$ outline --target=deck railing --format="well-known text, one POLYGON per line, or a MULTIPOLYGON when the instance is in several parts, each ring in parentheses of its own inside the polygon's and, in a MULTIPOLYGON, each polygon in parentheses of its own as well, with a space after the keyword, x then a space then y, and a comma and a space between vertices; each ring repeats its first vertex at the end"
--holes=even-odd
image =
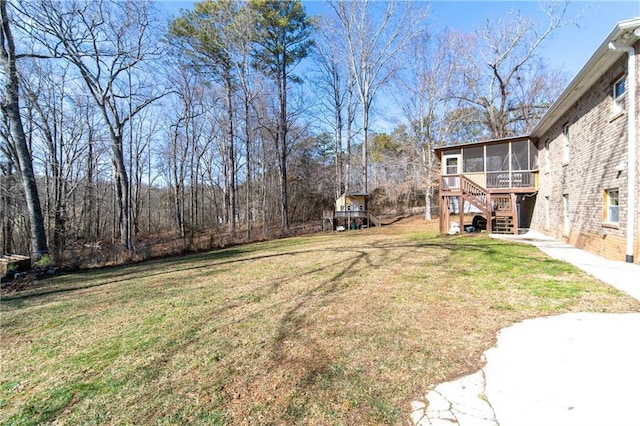
MULTIPOLYGON (((498 189, 521 188, 531 188, 535 187, 535 171, 506 171, 502 172, 485 172, 486 189, 498 189)), ((440 180, 441 184, 441 190, 446 191, 457 192, 461 192, 462 186, 461 175, 443 175, 440 180)))
POLYGON ((511 195, 495 195, 491 197, 491 210, 494 212, 512 212, 511 195))
POLYGON ((461 175, 446 175, 441 177, 441 189, 445 191, 459 192, 461 188, 461 175))
POLYGON ((487 204, 486 203, 486 198, 487 194, 484 188, 483 188, 474 182, 462 176, 461 181, 462 191, 469 196, 474 198, 477 202, 483 205, 487 204))
POLYGON ((527 188, 535 186, 535 179, 533 171, 513 171, 507 172, 486 172, 486 185, 488 189, 501 188, 527 188))
POLYGON ((339 218, 367 218, 367 211, 365 210, 349 210, 345 211, 335 211, 334 213, 334 217, 339 218))

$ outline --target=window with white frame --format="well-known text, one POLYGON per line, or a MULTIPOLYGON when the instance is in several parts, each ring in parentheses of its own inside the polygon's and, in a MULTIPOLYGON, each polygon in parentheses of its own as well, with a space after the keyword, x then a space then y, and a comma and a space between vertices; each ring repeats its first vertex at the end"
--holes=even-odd
POLYGON ((545 140, 545 173, 549 173, 551 169, 551 167, 550 144, 548 139, 546 142, 545 140))
POLYGON ((612 188, 604 191, 604 222, 611 224, 619 224, 619 192, 618 188, 612 188))
POLYGON ((569 125, 568 123, 563 125, 563 164, 568 164, 570 156, 569 155, 569 125))
POLYGON ((545 210, 545 230, 549 230, 551 221, 550 218, 550 197, 546 195, 545 200, 545 206, 544 204, 545 210))
POLYGON ((570 231, 570 213, 569 194, 563 194, 563 219, 564 224, 563 229, 563 234, 565 235, 569 235, 570 231))
POLYGON ((624 76, 619 79, 613 84, 613 113, 618 114, 624 111, 625 106, 626 88, 626 76, 624 76))

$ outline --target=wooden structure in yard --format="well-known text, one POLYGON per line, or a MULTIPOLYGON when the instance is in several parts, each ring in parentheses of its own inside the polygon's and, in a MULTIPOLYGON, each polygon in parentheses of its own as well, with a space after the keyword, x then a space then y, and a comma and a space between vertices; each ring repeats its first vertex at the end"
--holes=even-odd
POLYGON ((440 198, 440 232, 444 233, 451 229, 451 214, 457 212, 461 233, 472 223, 464 224, 465 212, 483 217, 486 221, 486 230, 490 233, 510 233, 517 234, 519 228, 529 226, 534 207, 538 181, 537 147, 533 140, 527 137, 517 137, 444 147, 435 150, 442 163, 439 192, 440 198))
POLYGON ((5 255, 0 257, 0 278, 4 278, 10 268, 14 268, 20 271, 26 271, 30 269, 31 265, 31 258, 27 256, 21 255, 5 255))
POLYGON ((343 193, 336 201, 334 211, 323 211, 323 230, 328 230, 332 231, 337 229, 341 226, 345 229, 357 229, 362 227, 377 226, 381 226, 379 219, 368 210, 368 194, 362 193, 343 193))

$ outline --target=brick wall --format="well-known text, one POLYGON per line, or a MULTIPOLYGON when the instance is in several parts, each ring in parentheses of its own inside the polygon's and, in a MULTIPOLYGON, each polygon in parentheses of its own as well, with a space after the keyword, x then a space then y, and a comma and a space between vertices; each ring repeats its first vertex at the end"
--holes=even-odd
MULTIPOLYGON (((626 166, 627 150, 627 116, 628 106, 622 114, 613 115, 612 84, 626 72, 627 55, 625 54, 597 80, 589 91, 575 102, 572 108, 558 120, 551 127, 538 141, 540 174, 539 179, 539 189, 533 214, 531 228, 541 231, 556 238, 611 259, 624 260, 627 222, 627 183, 628 171, 626 166), (619 189, 619 221, 617 225, 604 223, 603 217, 605 189, 619 189), (565 165, 563 159, 564 140, 563 129, 567 123, 569 131, 569 160, 565 165), (569 233, 564 230, 564 195, 569 198, 569 233), (615 171, 620 163, 625 165, 623 172, 615 171)), ((640 260, 637 230, 635 260, 640 260)), ((627 85, 632 83, 627 78, 627 85)))

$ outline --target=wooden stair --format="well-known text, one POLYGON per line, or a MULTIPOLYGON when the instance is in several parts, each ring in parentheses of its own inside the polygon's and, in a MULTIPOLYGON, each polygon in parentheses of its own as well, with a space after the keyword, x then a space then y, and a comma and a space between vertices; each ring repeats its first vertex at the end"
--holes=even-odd
POLYGON ((498 234, 513 234, 518 231, 514 229, 514 222, 512 216, 498 216, 494 218, 495 222, 492 228, 492 232, 498 234))
POLYGON ((518 229, 516 199, 515 194, 490 194, 486 189, 465 177, 461 175, 460 185, 460 189, 463 200, 468 202, 477 208, 481 210, 488 220, 492 220, 491 232, 502 234, 516 234, 518 229))
POLYGON ((489 211, 488 206, 488 202, 489 198, 487 190, 482 187, 464 176, 461 176, 461 190, 463 199, 482 211, 486 215, 489 211))
POLYGON ((370 213, 369 214, 369 222, 370 226, 372 223, 373 225, 378 227, 382 226, 380 219, 374 215, 370 213))

